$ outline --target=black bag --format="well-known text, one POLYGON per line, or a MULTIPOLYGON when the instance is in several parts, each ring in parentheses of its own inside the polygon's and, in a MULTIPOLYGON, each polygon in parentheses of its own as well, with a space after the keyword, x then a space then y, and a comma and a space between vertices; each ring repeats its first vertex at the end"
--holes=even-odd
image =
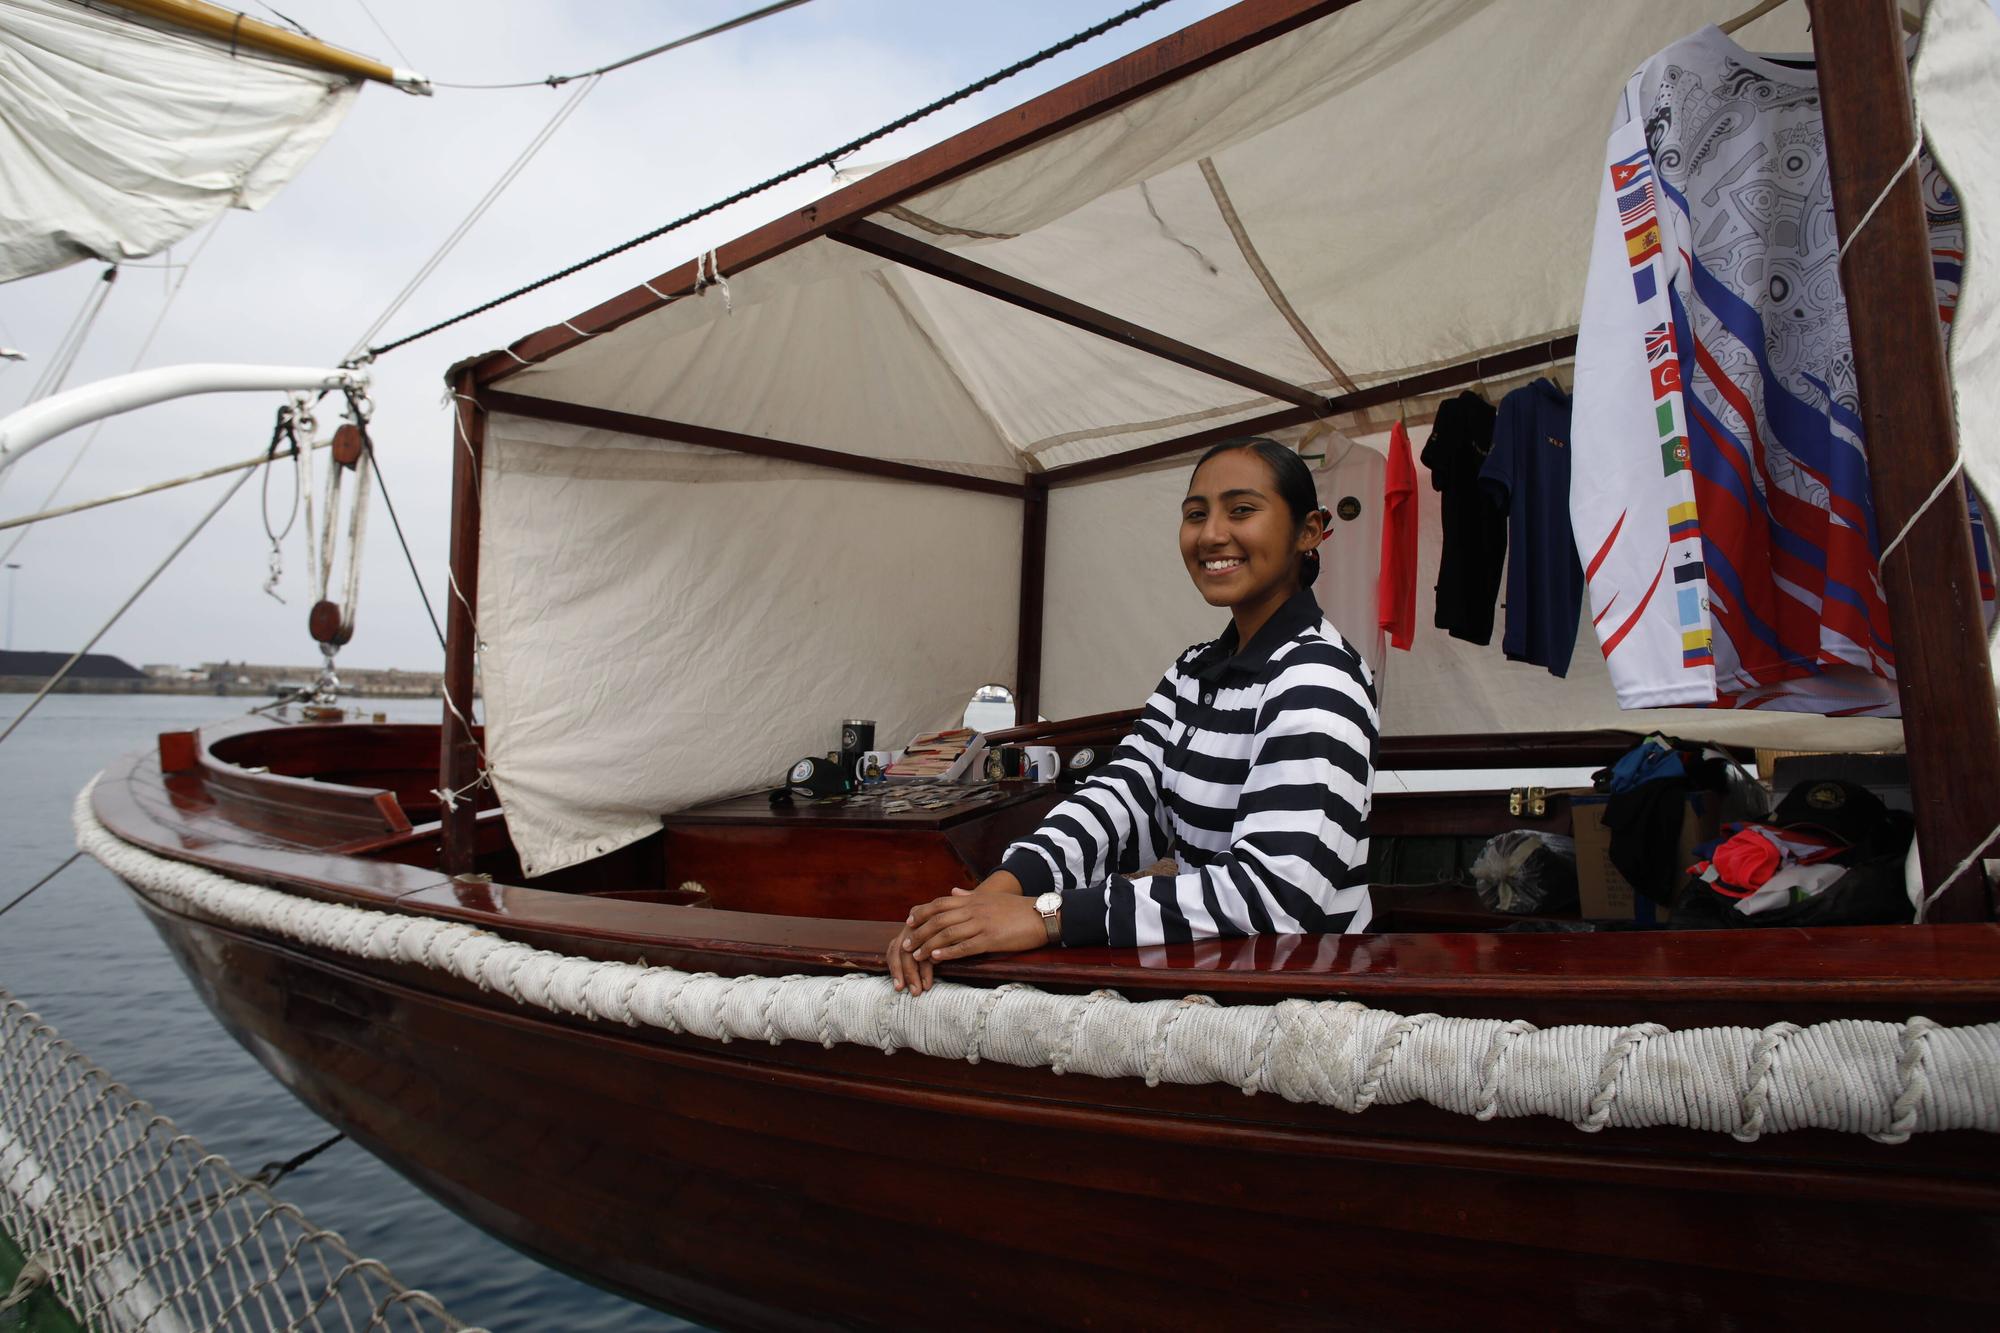
POLYGON ((1898 924, 1914 920, 1914 909, 1906 889, 1905 860, 1914 829, 1912 816, 1889 809, 1868 789, 1843 781, 1799 783, 1780 803, 1768 822, 1779 828, 1812 830, 1849 844, 1847 872, 1817 894, 1786 906, 1747 915, 1735 909, 1737 901, 1698 876, 1688 876, 1675 896, 1671 911, 1675 928, 1744 928, 1898 924))

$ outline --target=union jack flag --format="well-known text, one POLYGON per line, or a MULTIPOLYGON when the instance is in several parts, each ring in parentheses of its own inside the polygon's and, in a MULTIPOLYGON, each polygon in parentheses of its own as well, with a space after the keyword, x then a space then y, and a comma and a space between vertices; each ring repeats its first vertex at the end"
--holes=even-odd
POLYGON ((1644 337, 1646 359, 1650 363, 1672 355, 1674 351, 1674 340, 1671 326, 1665 323, 1661 323, 1648 330, 1644 337))

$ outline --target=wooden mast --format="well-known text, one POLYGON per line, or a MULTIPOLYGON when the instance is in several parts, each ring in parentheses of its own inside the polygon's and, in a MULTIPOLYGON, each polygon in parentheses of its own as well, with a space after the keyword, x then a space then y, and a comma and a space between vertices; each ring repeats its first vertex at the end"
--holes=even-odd
POLYGON ((116 7, 197 32, 224 42, 292 59, 325 70, 426 94, 431 91, 427 82, 418 75, 342 49, 201 0, 110 0, 116 7))
POLYGON ((1017 636, 1016 693, 1016 715, 1019 725, 1033 724, 1039 718, 1044 610, 1044 594, 1049 500, 1046 482, 1040 474, 1029 475, 1029 493, 1024 501, 1017 636))
POLYGON ((1943 341, 1939 333, 1927 222, 1915 169, 1902 171, 1916 132, 1899 13, 1895 0, 1810 0, 1837 222, 1847 251, 1842 265, 1878 530, 1886 546, 1909 524, 1907 536, 1882 562, 1881 575, 1890 618, 1926 893, 1938 895, 1925 917, 1931 921, 1984 920, 1995 913, 1976 854, 1993 836, 1997 807, 1991 791, 2000 767, 2000 728, 1963 491, 1955 482, 1926 510, 1925 504, 1959 457, 1943 341), (1857 236, 1856 228, 1879 197, 1881 202, 1857 236))
POLYGON ((477 634, 473 610, 477 603, 485 408, 476 398, 476 385, 470 370, 456 367, 450 378, 454 394, 452 494, 444 678, 445 703, 441 729, 440 787, 443 792, 461 794, 442 811, 442 870, 457 876, 474 870, 478 778, 482 764, 480 741, 468 724, 473 719, 477 634))

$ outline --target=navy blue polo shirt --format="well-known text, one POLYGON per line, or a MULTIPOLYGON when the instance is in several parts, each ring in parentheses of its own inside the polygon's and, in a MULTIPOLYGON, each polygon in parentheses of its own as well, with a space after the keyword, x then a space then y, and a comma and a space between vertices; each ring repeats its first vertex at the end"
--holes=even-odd
POLYGON ((1571 475, 1571 397, 1545 377, 1508 394, 1499 405, 1491 450, 1479 472, 1480 485, 1509 518, 1504 649, 1508 659, 1542 665, 1559 677, 1566 675, 1576 638, 1585 582, 1574 543, 1569 503, 1571 475))

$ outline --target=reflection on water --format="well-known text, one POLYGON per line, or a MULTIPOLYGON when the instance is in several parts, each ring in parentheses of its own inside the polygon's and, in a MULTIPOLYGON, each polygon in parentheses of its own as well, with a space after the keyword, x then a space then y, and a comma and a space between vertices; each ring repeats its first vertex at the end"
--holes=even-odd
MULTIPOLYGON (((214 1022, 121 884, 86 858, 0 920, 0 982, 122 1082, 245 1172, 290 1156, 327 1136, 324 1123, 285 1092, 214 1022)), ((386 1261, 406 1284, 433 1292, 460 1319, 497 1330, 561 1329, 581 1333, 632 1333, 693 1327, 547 1270, 459 1220, 349 1141, 285 1180, 276 1191, 319 1224, 339 1232, 358 1253, 386 1261)), ((69 812, 76 793, 110 758, 154 743, 157 732, 239 716, 258 700, 179 696, 103 696, 52 695, 0 749, 0 843, 8 870, 0 876, 0 902, 11 898, 74 851, 69 812)), ((439 705, 427 699, 366 701, 394 721, 436 721, 439 705)), ((17 714, 27 696, 0 695, 0 719, 17 714)))

